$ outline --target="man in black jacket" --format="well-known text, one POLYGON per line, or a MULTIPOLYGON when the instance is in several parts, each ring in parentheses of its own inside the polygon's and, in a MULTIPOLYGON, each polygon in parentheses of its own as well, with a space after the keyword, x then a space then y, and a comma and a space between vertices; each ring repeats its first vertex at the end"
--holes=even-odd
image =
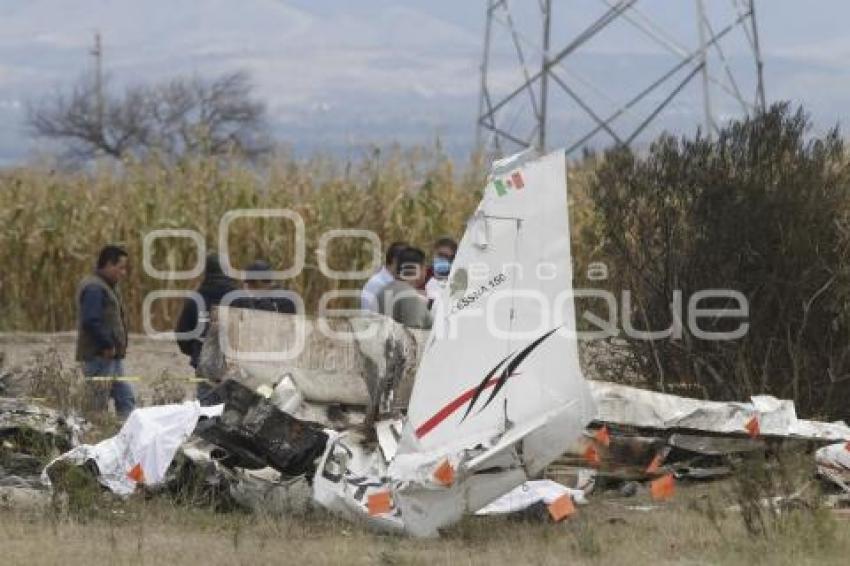
MULTIPOLYGON (((218 256, 214 254, 209 254, 206 259, 204 278, 196 291, 202 297, 203 305, 198 305, 195 300, 186 299, 175 330, 179 334, 191 333, 200 325, 199 337, 190 339, 178 339, 178 345, 181 351, 190 358, 190 365, 197 370, 204 339, 208 332, 211 320, 211 314, 213 307, 219 305, 226 294, 238 289, 237 282, 223 273, 218 256)), ((212 388, 207 382, 198 382, 196 395, 199 400, 203 400, 212 388)))
MULTIPOLYGON (((109 245, 100 250, 95 272, 82 280, 78 287, 76 301, 79 311, 77 334, 76 359, 83 364, 83 374, 93 382, 96 377, 111 380, 109 394, 114 399, 116 411, 120 417, 126 418, 135 407, 134 391, 130 383, 119 379, 124 375, 123 360, 127 351, 128 333, 125 307, 117 284, 127 275, 128 253, 118 246, 109 245)), ((105 388, 93 387, 93 406, 102 410, 106 408, 105 388)))
MULTIPOLYGON (((270 279, 253 279, 245 281, 243 294, 230 305, 237 308, 254 309, 289 314, 296 314, 295 302, 287 296, 282 296, 287 292, 270 279)), ((245 270, 251 272, 271 272, 271 267, 269 263, 263 260, 255 260, 245 270)))

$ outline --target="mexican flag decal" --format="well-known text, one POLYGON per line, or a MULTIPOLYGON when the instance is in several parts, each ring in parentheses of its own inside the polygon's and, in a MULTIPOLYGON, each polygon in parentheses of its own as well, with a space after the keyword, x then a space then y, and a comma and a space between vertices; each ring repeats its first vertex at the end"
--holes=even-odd
POLYGON ((519 171, 515 171, 505 178, 498 178, 493 181, 496 191, 499 196, 503 196, 507 194, 509 189, 513 189, 517 190, 521 189, 525 186, 523 178, 519 171))

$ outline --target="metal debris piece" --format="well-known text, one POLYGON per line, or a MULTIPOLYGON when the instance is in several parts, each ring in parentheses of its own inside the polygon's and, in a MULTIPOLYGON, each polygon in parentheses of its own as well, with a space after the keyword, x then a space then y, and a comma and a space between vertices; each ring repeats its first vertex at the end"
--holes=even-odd
POLYGON ((748 438, 723 436, 708 436, 679 433, 673 433, 668 439, 668 443, 675 448, 705 455, 720 456, 765 450, 766 446, 764 440, 748 438))
POLYGON ((315 462, 324 452, 328 437, 320 424, 300 420, 279 409, 269 400, 234 380, 227 380, 214 390, 216 397, 224 402, 224 411, 221 417, 201 422, 194 432, 200 437, 224 450, 227 455, 219 461, 226 466, 233 468, 260 469, 269 466, 288 476, 311 475, 315 472, 315 462))
POLYGON ((12 489, 43 489, 40 478, 41 469, 46 461, 60 453, 77 445, 86 425, 84 419, 65 415, 59 411, 34 403, 27 399, 7 398, 0 398, 0 486, 7 490, 12 489))
POLYGON ((8 438, 18 433, 24 432, 38 435, 41 439, 60 450, 71 448, 79 443, 86 424, 85 420, 78 417, 66 415, 56 410, 31 402, 27 399, 9 398, 0 397, 0 440, 8 438))
POLYGON ((850 494, 850 442, 843 442, 822 447, 816 451, 815 456, 818 472, 822 476, 838 487, 846 494, 850 494))

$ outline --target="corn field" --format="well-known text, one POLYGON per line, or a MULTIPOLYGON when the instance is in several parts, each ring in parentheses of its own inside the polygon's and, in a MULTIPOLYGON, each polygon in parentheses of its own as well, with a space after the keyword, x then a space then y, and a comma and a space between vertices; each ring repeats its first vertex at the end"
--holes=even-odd
MULTIPOLYGON (((333 280, 318 272, 316 251, 319 237, 330 229, 363 229, 376 233, 384 247, 393 240, 404 240, 429 252, 435 239, 446 234, 460 239, 467 219, 479 201, 487 173, 482 159, 474 158, 459 166, 436 149, 421 149, 374 151, 353 162, 322 155, 302 160, 280 153, 263 170, 218 159, 199 159, 172 166, 128 162, 116 167, 73 173, 35 165, 0 172, 0 262, 0 307, 3 313, 1 330, 53 331, 73 329, 76 321, 75 293, 78 280, 93 269, 98 250, 106 243, 120 243, 130 252, 131 272, 122 286, 133 330, 142 330, 142 299, 152 290, 192 288, 198 281, 169 281, 149 277, 142 268, 143 238, 156 229, 193 229, 203 235, 208 251, 218 250, 219 222, 226 212, 239 209, 290 209, 302 216, 306 231, 305 270, 283 286, 301 295, 308 311, 314 311, 323 292, 333 289, 357 289, 364 280, 333 280)), ((281 271, 292 265, 295 243, 291 223, 283 219, 240 218, 232 223, 228 232, 228 245, 234 266, 244 267, 255 258, 264 258, 281 271)), ((335 270, 364 269, 372 264, 371 244, 363 238, 335 238, 327 248, 326 264, 335 270)), ((152 263, 159 270, 189 270, 198 259, 195 245, 188 238, 162 238, 153 246, 152 263)), ((153 304, 153 321, 158 330, 170 330, 178 313, 181 299, 162 299, 153 304)))
MULTIPOLYGON (((623 299, 628 291, 638 310, 629 314, 635 327, 650 330, 672 329, 674 294, 690 297, 704 289, 731 289, 747 299, 746 334, 732 341, 701 340, 690 334, 663 340, 627 339, 636 367, 630 369, 664 390, 681 386, 713 399, 741 399, 758 392, 794 399, 801 414, 847 419, 850 394, 850 280, 848 276, 850 167, 843 141, 835 130, 820 138, 807 137, 808 116, 781 103, 757 119, 728 124, 716 139, 660 137, 642 156, 621 148, 568 165, 568 177, 575 288, 602 288, 623 299), (602 280, 585 276, 591 262, 602 262, 611 274, 602 280)), ((131 271, 123 286, 133 331, 142 331, 143 299, 153 290, 194 288, 198 280, 153 279, 142 268, 144 236, 157 229, 191 229, 202 235, 208 252, 219 248, 219 222, 228 212, 241 209, 288 209, 299 214, 305 226, 305 268, 284 286, 300 295, 308 312, 316 312, 323 294, 331 290, 358 290, 365 281, 328 278, 319 271, 320 259, 333 269, 370 271, 373 244, 363 238, 337 237, 318 258, 320 238, 330 230, 359 229, 376 233, 383 249, 390 241, 403 240, 428 252, 436 238, 447 235, 459 238, 482 193, 487 169, 484 158, 455 163, 437 148, 375 150, 354 161, 320 155, 305 160, 281 153, 259 168, 220 158, 186 160, 176 165, 130 162, 73 173, 36 165, 0 171, 0 330, 53 331, 74 329, 76 320, 75 291, 81 277, 92 270, 97 251, 106 243, 123 244, 131 255, 131 271)), ((262 257, 280 271, 292 265, 296 247, 291 222, 277 218, 244 218, 233 221, 225 237, 236 268, 262 257)), ((195 244, 187 238, 162 238, 152 247, 152 265, 163 272, 188 270, 200 259, 195 244)), ((150 308, 155 329, 172 330, 183 299, 160 299, 150 308)), ((602 305, 582 299, 577 306, 579 327, 587 326, 587 311, 609 320, 602 305)), ((352 308, 357 300, 352 295, 328 306, 352 308)), ((717 318, 710 330, 723 332, 728 321, 717 318)))

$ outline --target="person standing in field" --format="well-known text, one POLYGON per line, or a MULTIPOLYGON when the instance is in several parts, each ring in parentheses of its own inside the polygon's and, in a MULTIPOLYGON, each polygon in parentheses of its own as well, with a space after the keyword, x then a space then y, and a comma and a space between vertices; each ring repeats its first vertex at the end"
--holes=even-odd
POLYGON ((426 295, 430 304, 436 299, 446 282, 457 251, 458 245, 456 241, 448 237, 443 237, 435 241, 432 264, 432 274, 425 286, 426 295))
POLYGON ((109 382, 109 395, 114 401, 117 414, 124 419, 135 409, 135 397, 132 385, 121 379, 124 375, 123 360, 126 354, 128 342, 128 330, 125 306, 118 285, 126 276, 128 267, 128 253, 122 248, 111 244, 102 248, 98 256, 95 272, 81 280, 77 291, 76 304, 79 310, 77 334, 76 359, 83 364, 83 373, 89 381, 94 409, 106 410, 108 401, 105 388, 94 382, 96 378, 106 378, 109 382))
POLYGON ((397 259, 400 252, 408 246, 405 242, 395 241, 388 248, 385 255, 385 265, 370 278, 365 285, 361 293, 361 310, 379 313, 379 308, 377 297, 383 288, 395 280, 395 276, 397 264, 397 259))
POLYGON ((260 310, 285 314, 296 314, 296 303, 284 294, 288 293, 271 278, 272 267, 267 261, 259 259, 252 262, 245 271, 271 274, 268 279, 252 279, 244 281, 243 289, 246 294, 233 301, 230 306, 240 308, 260 310))
MULTIPOLYGON (((225 295, 240 288, 236 281, 224 273, 221 267, 220 260, 217 254, 209 254, 206 259, 205 268, 203 279, 196 291, 201 297, 203 304, 199 305, 194 299, 186 298, 175 329, 177 334, 187 334, 197 330, 195 338, 177 339, 179 350, 189 357, 189 363, 197 372, 202 348, 211 323, 213 308, 221 303, 225 295)), ((203 402, 212 389, 211 385, 205 381, 198 381, 196 388, 196 397, 203 402)))
POLYGON ((379 312, 394 319, 398 323, 411 328, 430 329, 433 321, 426 297, 418 289, 423 285, 427 275, 424 252, 416 248, 409 247, 402 250, 398 256, 394 280, 383 288, 378 295, 379 312))

